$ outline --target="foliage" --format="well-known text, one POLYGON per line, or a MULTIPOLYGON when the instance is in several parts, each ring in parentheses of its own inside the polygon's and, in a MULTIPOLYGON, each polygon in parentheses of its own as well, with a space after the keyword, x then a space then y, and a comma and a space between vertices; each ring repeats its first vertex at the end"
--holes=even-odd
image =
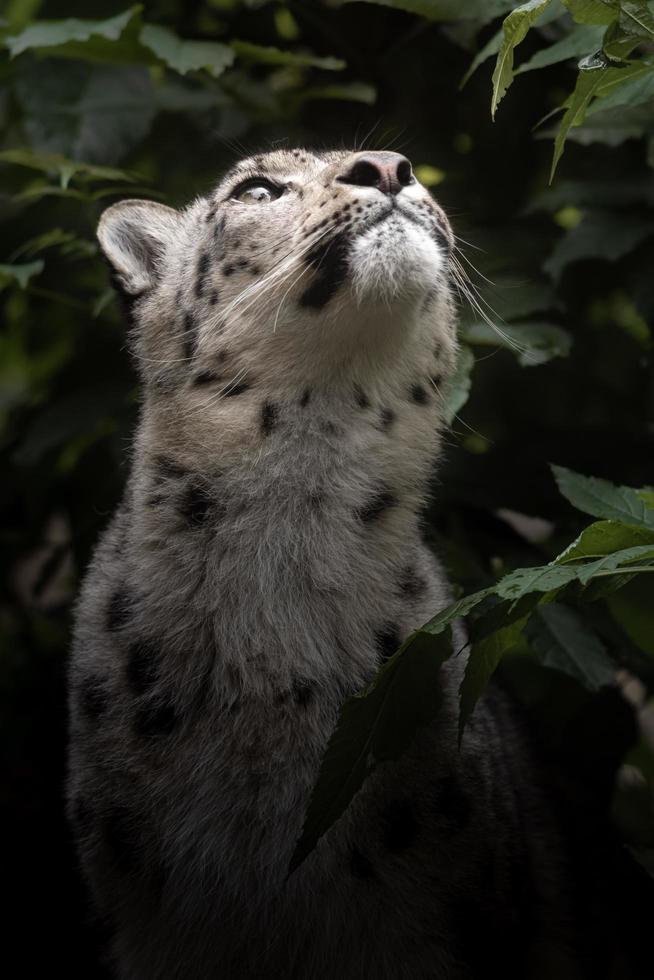
MULTIPOLYGON (((138 402, 119 315, 93 235, 102 208, 124 196, 157 197, 176 207, 209 188, 236 156, 280 142, 394 147, 407 154, 448 211, 459 238, 457 277, 462 294, 459 363, 446 399, 453 437, 425 523, 427 539, 443 557, 460 597, 406 641, 369 690, 347 703, 324 762, 296 861, 307 854, 374 768, 402 753, 416 728, 438 712, 438 667, 452 652, 448 634, 455 618, 466 616, 471 643, 461 698, 461 730, 494 671, 524 704, 549 746, 559 745, 558 769, 574 758, 573 783, 600 767, 612 794, 612 820, 630 852, 650 868, 654 865, 653 760, 647 740, 622 735, 609 706, 617 668, 638 681, 644 703, 654 688, 652 469, 654 390, 651 372, 654 245, 654 5, 644 0, 384 0, 307 0, 156 0, 128 8, 115 1, 8 0, 0 30, 0 208, 1 398, 3 589, 0 611, 2 720, 9 739, 9 788, 3 802, 14 834, 34 853, 32 877, 16 860, 17 919, 33 923, 35 902, 49 956, 98 976, 93 943, 83 929, 59 802, 65 723, 63 677, 72 599, 94 543, 123 490, 125 453, 138 402), (582 733, 593 711, 599 720, 593 742, 582 733), (625 790, 624 772, 635 779, 639 791, 625 790), (584 528, 579 512, 596 519, 584 528)), ((41 952, 30 942, 21 953, 36 965, 41 952)))

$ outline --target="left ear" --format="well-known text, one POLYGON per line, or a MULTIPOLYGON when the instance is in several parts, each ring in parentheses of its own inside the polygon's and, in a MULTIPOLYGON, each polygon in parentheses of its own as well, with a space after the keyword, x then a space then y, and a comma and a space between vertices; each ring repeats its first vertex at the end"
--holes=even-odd
POLYGON ((159 203, 143 200, 128 200, 112 205, 102 215, 97 232, 99 243, 114 271, 120 286, 129 294, 136 295, 153 286, 157 280, 163 258, 169 243, 175 239, 179 231, 180 215, 177 211, 159 203))

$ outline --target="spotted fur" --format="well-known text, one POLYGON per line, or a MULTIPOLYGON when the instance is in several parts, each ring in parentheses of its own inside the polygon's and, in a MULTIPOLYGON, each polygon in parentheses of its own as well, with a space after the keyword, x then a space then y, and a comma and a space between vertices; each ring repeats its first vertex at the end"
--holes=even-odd
POLYGON ((453 234, 441 209, 397 155, 293 150, 265 154, 239 163, 213 191, 179 212, 144 200, 113 205, 100 220, 99 241, 132 308, 131 345, 142 381, 143 402, 124 502, 96 550, 79 600, 70 673, 71 708, 68 795, 81 861, 97 909, 112 923, 116 975, 125 980, 253 980, 260 977, 329 980, 455 980, 496 974, 464 932, 471 922, 499 923, 494 947, 520 949, 515 978, 577 977, 563 879, 564 859, 550 807, 534 776, 532 760, 499 694, 481 703, 458 751, 457 692, 466 658, 454 657, 442 671, 442 708, 400 761, 382 764, 298 871, 286 877, 319 764, 345 698, 362 689, 404 638, 450 600, 440 565, 421 541, 420 516, 442 437, 443 380, 452 374, 457 349, 448 257, 453 234), (529 923, 512 919, 517 877, 533 898, 529 923))

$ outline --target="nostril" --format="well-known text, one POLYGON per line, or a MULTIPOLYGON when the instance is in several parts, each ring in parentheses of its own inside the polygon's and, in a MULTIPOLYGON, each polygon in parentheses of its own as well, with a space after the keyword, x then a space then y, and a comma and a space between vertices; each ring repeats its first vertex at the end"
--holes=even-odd
POLYGON ((402 186, 407 186, 413 182, 413 174, 411 164, 408 159, 404 159, 399 162, 397 168, 396 175, 399 182, 402 186))
POLYGON ((364 159, 356 162, 350 170, 348 174, 337 179, 358 186, 377 186, 383 178, 382 170, 376 164, 364 159))

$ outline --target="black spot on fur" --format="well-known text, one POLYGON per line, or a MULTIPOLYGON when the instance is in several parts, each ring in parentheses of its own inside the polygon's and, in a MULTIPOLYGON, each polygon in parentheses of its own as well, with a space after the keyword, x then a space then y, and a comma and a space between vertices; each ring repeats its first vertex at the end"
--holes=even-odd
POLYGON ((218 375, 214 372, 210 370, 204 370, 193 377, 193 384, 199 386, 211 384, 220 380, 218 375))
POLYGON ((401 644, 401 639, 397 625, 389 622, 385 624, 380 630, 375 633, 375 645, 378 651, 380 662, 383 663, 389 659, 397 650, 401 644))
POLYGON ((315 686, 311 683, 306 681, 294 680, 292 687, 292 693, 295 704, 301 707, 306 707, 313 701, 315 694, 315 686))
POLYGON ((134 723, 134 731, 139 737, 152 738, 165 737, 173 732, 179 721, 175 707, 170 700, 162 698, 156 698, 138 708, 135 714, 134 723))
POLYGON ((207 519, 212 503, 212 498, 206 485, 203 481, 193 481, 186 490, 180 502, 178 510, 180 514, 191 527, 201 527, 207 519))
POLYGON ((412 846, 417 836, 419 827, 414 811, 408 801, 393 801, 388 804, 382 816, 382 832, 383 842, 386 848, 391 851, 400 851, 412 846))
POLYGON ((428 394, 422 386, 418 384, 414 384, 411 388, 411 399, 416 403, 422 405, 427 404, 429 400, 428 394))
POLYGON ((210 306, 214 306, 218 303, 219 295, 218 290, 212 289, 210 293, 208 301, 210 306))
POLYGON ((379 423, 379 427, 384 431, 388 431, 395 420, 396 416, 393 410, 386 408, 381 410, 379 423))
POLYGON ((145 694, 156 682, 158 670, 157 660, 158 648, 146 641, 140 640, 130 645, 125 666, 126 680, 132 692, 138 696, 145 694))
POLYGON ((261 418, 261 426, 263 435, 268 436, 276 426, 278 418, 278 406, 270 402, 265 402, 262 407, 261 418))
POLYGON ((435 806, 437 815, 446 821, 452 831, 464 830, 470 823, 472 812, 471 802, 455 775, 447 775, 438 780, 436 787, 436 799, 435 806))
POLYGON ((235 271, 235 267, 234 266, 230 264, 225 264, 222 269, 224 276, 228 277, 229 276, 235 271))
POLYGON ((213 208, 207 212, 205 219, 206 222, 209 223, 214 220, 216 214, 216 210, 213 208))
POLYGON ((369 859, 355 846, 353 845, 350 856, 350 870, 354 877, 364 880, 370 879, 375 877, 374 869, 369 859))
POLYGON ((431 383, 437 388, 441 385, 442 381, 442 377, 438 374, 433 374, 430 378, 431 383))
POLYGON ((129 621, 131 613, 128 593, 123 590, 119 590, 112 595, 109 604, 107 614, 107 628, 111 631, 115 631, 120 629, 126 625, 129 621))
POLYGON ((315 488, 308 493, 308 497, 309 503, 313 509, 318 510, 322 507, 325 499, 325 491, 315 488))
POLYGON ((347 257, 349 242, 344 234, 340 233, 334 236, 326 245, 321 242, 310 252, 307 261, 309 265, 315 269, 315 273, 313 281, 303 293, 300 298, 299 302, 301 306, 316 309, 321 309, 327 304, 345 280, 348 266, 347 257))
POLYGON ((299 401, 300 407, 306 407, 310 401, 311 395, 311 389, 305 389, 299 401))
POLYGON ((397 504, 397 498, 389 490, 384 488, 375 492, 367 503, 359 510, 358 515, 361 520, 365 523, 369 523, 381 517, 384 512, 397 504))
POLYGON ((197 265, 195 288, 195 293, 197 297, 202 297, 204 290, 206 277, 209 265, 209 254, 203 251, 199 257, 197 265))
POLYGON ((355 399, 357 404, 360 408, 365 409, 369 407, 370 403, 364 391, 356 384, 354 393, 355 395, 355 399))
POLYGON ((188 361, 194 356, 195 352, 197 337, 197 328, 192 313, 188 311, 184 314, 183 325, 183 348, 184 356, 188 361))
POLYGON ((399 582, 400 591, 405 595, 411 598, 418 598, 425 594, 427 587, 427 583, 424 577, 420 576, 413 566, 408 565, 403 570, 399 582))
POLYGON ((233 385, 223 392, 223 397, 232 397, 237 396, 250 389, 250 384, 245 382, 241 382, 233 385))
POLYGON ((95 721, 104 714, 108 706, 109 700, 107 689, 105 685, 100 679, 93 677, 86 677, 80 682, 78 693, 78 704, 80 710, 88 720, 95 721))
POLYGON ((113 804, 104 817, 102 825, 104 842, 117 869, 125 875, 130 875, 139 870, 142 857, 142 848, 133 813, 124 805, 113 804))

